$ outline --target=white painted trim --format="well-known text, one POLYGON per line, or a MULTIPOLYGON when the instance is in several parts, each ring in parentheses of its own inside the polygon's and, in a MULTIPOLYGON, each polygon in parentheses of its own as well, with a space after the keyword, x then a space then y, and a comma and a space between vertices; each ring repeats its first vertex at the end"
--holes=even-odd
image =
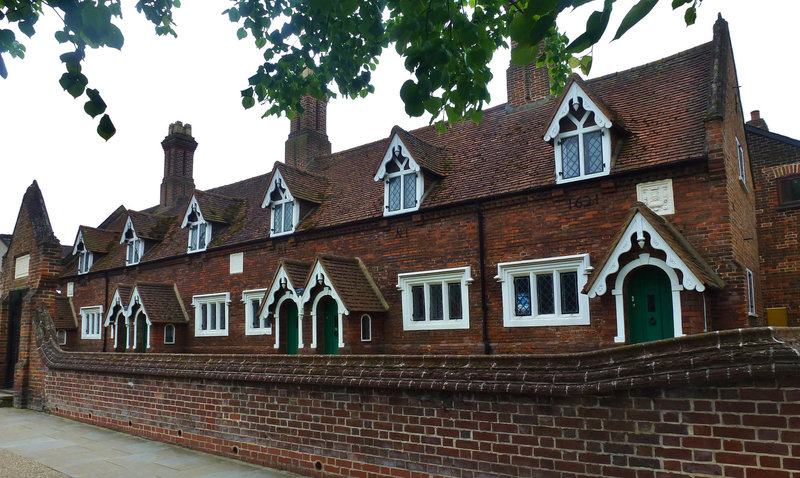
POLYGON ((343 312, 344 308, 340 305, 340 301, 337 296, 332 292, 333 288, 328 288, 317 294, 313 302, 311 311, 312 331, 312 342, 310 348, 315 349, 317 346, 317 324, 319 317, 317 313, 319 303, 323 297, 330 297, 337 303, 338 329, 338 348, 341 348, 345 346, 343 339, 343 315, 349 315, 349 312, 343 312))
MULTIPOLYGON (((269 208, 270 212, 269 223, 270 237, 277 237, 292 234, 299 222, 299 206, 291 192, 289 187, 279 170, 276 170, 266 194, 262 202, 261 208, 269 208), (275 209, 276 205, 284 205, 288 203, 292 203, 292 224, 290 229, 279 232, 274 232, 275 209), (280 181, 285 191, 281 200, 273 201, 270 198, 272 194, 277 188, 278 181, 280 181)), ((283 228, 284 220, 284 213, 282 209, 281 218, 281 225, 283 228)))
POLYGON ((195 337, 221 336, 229 336, 231 318, 229 309, 230 303, 230 292, 223 293, 202 294, 193 296, 192 300, 192 304, 195 309, 195 337), (202 318, 200 305, 212 304, 224 303, 226 320, 224 329, 205 330, 201 330, 202 318))
POLYGON ((608 260, 603 267, 587 295, 591 298, 603 295, 607 292, 606 279, 611 275, 617 272, 620 267, 619 259, 625 253, 631 250, 632 244, 630 239, 635 235, 641 247, 646 242, 645 231, 650 237, 650 245, 655 249, 663 251, 666 255, 666 263, 670 267, 681 271, 683 278, 682 286, 687 290, 695 290, 703 293, 705 286, 691 271, 676 252, 675 252, 641 213, 637 212, 626 229, 608 260))
MULTIPOLYGON (((333 299, 335 300, 340 311, 345 315, 349 315, 350 311, 346 307, 343 301, 336 290, 333 288, 332 283, 320 261, 316 261, 313 268, 300 300, 300 304, 304 307, 311 299, 311 292, 317 284, 319 278, 321 278, 324 285, 324 290, 319 295, 328 291, 333 299)), ((313 303, 316 304, 316 299, 313 303)))
POLYGON ((446 269, 398 274, 398 282, 396 286, 401 293, 401 298, 403 318, 403 330, 434 330, 457 329, 470 329, 468 286, 473 282, 470 266, 446 269), (439 320, 431 320, 427 318, 429 313, 428 284, 442 283, 443 318, 439 320), (449 320, 449 307, 448 292, 446 284, 459 282, 461 286, 461 303, 462 315, 461 319, 449 320), (412 286, 423 286, 425 295, 425 309, 426 321, 413 321, 413 303, 412 286))
POLYGON ((211 233, 212 227, 210 223, 204 219, 203 215, 200 208, 195 195, 193 195, 187 207, 181 226, 182 229, 190 225, 190 229, 188 237, 187 253, 195 253, 205 251, 211 239, 211 233), (193 248, 191 233, 191 226, 196 224, 198 225, 198 247, 193 248), (206 227, 205 234, 205 238, 204 247, 200 248, 199 245, 199 225, 204 223, 206 227), (188 218, 191 213, 193 206, 196 210, 198 218, 196 222, 189 222, 188 218))
POLYGON ((610 128, 613 123, 608 117, 606 117, 600 109, 576 82, 573 82, 569 90, 565 93, 559 108, 548 128, 543 141, 549 141, 557 137, 560 132, 560 121, 569 114, 569 106, 571 101, 577 101, 580 97, 583 101, 583 106, 585 110, 593 112, 595 117, 595 122, 602 128, 610 128))
POLYGON ((391 216, 415 211, 419 209, 422 200, 424 184, 419 164, 414 160, 405 144, 403 143, 398 134, 395 134, 374 177, 374 181, 384 181, 384 199, 383 216, 391 216), (415 205, 410 208, 403 208, 403 196, 404 188, 402 176, 412 172, 416 172, 416 192, 415 205), (400 146, 401 152, 405 152, 404 157, 408 157, 408 164, 409 170, 402 171, 395 173, 387 174, 386 170, 386 166, 393 157, 393 149, 400 146), (389 211, 388 207, 389 203, 389 179, 394 177, 401 177, 400 192, 401 190, 401 207, 395 211, 389 211))
POLYGON ((372 341, 372 317, 368 314, 362 314, 360 324, 361 338, 361 342, 366 343, 372 341), (365 339, 364 334, 364 325, 365 319, 368 324, 369 334, 369 338, 365 339))
POLYGON ((567 326, 590 325, 589 296, 580 292, 588 281, 587 271, 591 270, 589 254, 584 254, 502 263, 498 263, 498 273, 495 279, 502 284, 503 322, 505 327, 567 326), (554 274, 554 295, 556 314, 535 315, 535 293, 536 283, 533 279, 536 275, 544 273, 554 274), (578 314, 560 314, 560 281, 555 279, 555 272, 577 272, 578 314), (514 277, 531 277, 531 317, 517 317, 515 314, 514 277))
MULTIPOLYGON (((81 339, 86 339, 97 340, 102 338, 103 328, 102 324, 103 314, 103 305, 97 305, 99 306, 80 307, 81 322, 80 326, 81 334, 81 339), (95 313, 97 316, 97 326, 98 332, 87 332, 87 325, 86 321, 92 320, 95 313)), ((95 325, 90 323, 90 326, 95 325)))
POLYGON ((267 317, 259 317, 259 324, 262 325, 258 328, 252 328, 253 312, 250 306, 250 301, 254 299, 259 299, 259 307, 263 299, 266 288, 259 289, 243 290, 241 300, 244 304, 245 312, 245 335, 269 335, 273 332, 271 327, 263 327, 263 320, 267 317))
POLYGON ((682 330, 682 318, 680 292, 685 289, 680 283, 678 276, 673 267, 664 261, 643 253, 636 259, 626 264, 620 271, 617 277, 612 294, 615 298, 616 308, 617 334, 614 338, 614 343, 623 343, 627 340, 625 332, 625 297, 623 289, 626 276, 632 271, 637 268, 647 265, 655 266, 663 270, 669 278, 671 286, 672 296, 673 324, 674 337, 680 337, 685 335, 682 330))
POLYGON ((138 338, 138 321, 137 319, 139 315, 144 315, 145 321, 147 325, 147 338, 146 349, 151 348, 150 338, 152 330, 152 324, 140 301, 140 307, 137 312, 134 316, 130 318, 133 323, 133 343, 131 347, 132 350, 136 350, 138 338))

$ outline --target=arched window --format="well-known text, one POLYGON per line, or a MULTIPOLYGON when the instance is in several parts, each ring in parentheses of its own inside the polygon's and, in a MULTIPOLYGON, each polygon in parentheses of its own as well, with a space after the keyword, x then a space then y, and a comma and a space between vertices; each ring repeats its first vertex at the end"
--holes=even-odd
POLYGON ((270 235, 273 236, 288 234, 294 231, 297 213, 294 199, 283 182, 279 174, 277 174, 269 191, 269 203, 271 211, 271 224, 270 235))
POLYGON ((569 113, 560 120, 560 132, 556 140, 556 147, 557 171, 561 180, 567 180, 602 174, 607 168, 607 152, 603 137, 609 133, 595 121, 595 113, 584 108, 582 97, 577 97, 570 101, 569 113))
POLYGON ((385 206, 386 214, 391 214, 418 209, 418 181, 419 171, 409 158, 403 154, 402 146, 397 145, 392 148, 392 157, 386 165, 385 188, 385 206))
POLYGON ((126 266, 135 265, 139 263, 143 252, 144 244, 142 240, 137 236, 130 218, 129 217, 123 235, 122 240, 126 245, 127 250, 126 257, 126 266))
POLYGON ((205 251, 206 248, 211 238, 211 225, 205 221, 201 212, 196 198, 192 197, 181 227, 184 228, 189 227, 189 238, 187 252, 191 253, 205 251))
POLYGON ((365 314, 361 316, 361 342, 371 342, 372 329, 371 322, 371 318, 369 314, 365 314))
POLYGON ((164 344, 175 344, 175 326, 172 324, 166 324, 164 330, 164 344))

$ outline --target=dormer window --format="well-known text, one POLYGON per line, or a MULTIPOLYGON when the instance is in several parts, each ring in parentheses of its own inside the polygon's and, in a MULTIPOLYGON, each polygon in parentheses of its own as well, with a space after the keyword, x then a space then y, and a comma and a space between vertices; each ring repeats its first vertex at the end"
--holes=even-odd
POLYGON ((581 88, 575 81, 564 96, 544 138, 547 142, 553 140, 555 159, 556 183, 562 183, 606 175, 610 172, 611 152, 611 144, 610 129, 612 122, 581 88))
POLYGON ((375 177, 376 181, 381 180, 385 183, 384 216, 403 213, 418 210, 423 190, 422 174, 419 166, 409 154, 399 137, 395 136, 380 168, 375 177))
POLYGON ((126 266, 135 265, 139 263, 144 251, 144 242, 137 236, 130 218, 129 217, 120 243, 126 243, 127 252, 126 255, 126 266))
POLYGON ((78 274, 85 274, 89 272, 93 262, 93 255, 91 251, 87 250, 82 234, 80 234, 76 243, 73 255, 78 255, 78 274))
POLYGON ((190 203, 183 221, 182 228, 189 228, 189 238, 187 252, 189 253, 205 251, 211 236, 211 226, 203 217, 198 205, 195 197, 193 197, 190 203))
POLYGON ((269 207, 271 211, 271 221, 270 236, 273 237, 292 233, 299 220, 299 212, 294 198, 287 187, 279 171, 276 171, 274 175, 269 189, 262 207, 269 207))

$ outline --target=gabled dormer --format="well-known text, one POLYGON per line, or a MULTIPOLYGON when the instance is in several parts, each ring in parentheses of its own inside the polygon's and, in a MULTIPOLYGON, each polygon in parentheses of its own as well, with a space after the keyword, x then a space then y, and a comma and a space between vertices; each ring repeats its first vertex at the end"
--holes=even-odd
POLYGON ((423 141, 398 127, 394 127, 388 147, 373 180, 384 182, 384 217, 418 210, 428 187, 444 175, 445 163, 445 154, 444 150, 423 141))
POLYGON ((186 210, 181 228, 189 228, 187 252, 190 253, 205 251, 208 244, 210 242, 212 229, 210 224, 204 218, 199 206, 196 195, 193 195, 186 210))
POLYGON ((97 256, 103 256, 108 253, 115 244, 119 241, 118 236, 119 232, 112 231, 84 226, 80 226, 73 248, 72 254, 78 256, 77 274, 85 274, 89 272, 93 264, 100 258, 97 256))
POLYGON ((129 216, 124 227, 122 236, 120 240, 120 244, 126 244, 126 266, 135 265, 139 263, 144 252, 144 242, 136 233, 133 222, 130 216, 129 216))
POLYGON ((262 208, 269 208, 271 212, 270 221, 270 237, 274 237, 293 233, 299 221, 299 209, 295 203, 295 199, 288 187, 280 171, 276 169, 273 173, 269 188, 262 204, 262 208))
POLYGON ((544 140, 554 143, 556 183, 564 183, 602 176, 609 174, 613 157, 612 151, 616 134, 612 135, 612 127, 616 125, 619 129, 623 129, 614 118, 613 112, 593 95, 585 82, 575 75, 570 81, 547 128, 544 140))
POLYGON ((262 202, 262 208, 270 210, 270 237, 284 236, 295 232, 303 218, 323 200, 326 183, 324 179, 313 174, 282 163, 275 163, 273 171, 269 178, 269 186, 262 202))

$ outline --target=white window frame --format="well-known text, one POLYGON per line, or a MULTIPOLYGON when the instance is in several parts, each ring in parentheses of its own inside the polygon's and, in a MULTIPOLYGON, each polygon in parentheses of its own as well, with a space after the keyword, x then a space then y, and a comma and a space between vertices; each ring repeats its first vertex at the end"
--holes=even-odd
POLYGON ((195 308, 195 336, 199 337, 210 336, 228 336, 230 327, 230 315, 229 311, 230 297, 230 292, 218 293, 197 295, 193 296, 192 304, 195 308), (219 328, 209 329, 208 324, 206 329, 202 329, 202 311, 205 306, 211 306, 213 303, 217 308, 215 315, 215 324, 219 323, 220 307, 224 307, 225 319, 225 328, 219 328))
POLYGON ((67 341, 67 331, 64 329, 58 329, 56 333, 56 336, 58 345, 63 346, 61 345, 66 345, 67 341))
POLYGON ((755 299, 754 278, 753 272, 748 268, 746 268, 746 283, 747 293, 748 315, 753 317, 757 316, 756 309, 755 299))
POLYGON ((142 240, 135 236, 134 238, 126 241, 126 266, 136 265, 140 263, 144 248, 144 244, 142 240))
POLYGON ((395 135, 390 144, 374 180, 384 182, 384 201, 383 216, 391 216, 415 211, 419 209, 422 200, 424 184, 423 177, 420 167, 408 151, 399 136, 395 135), (400 177, 400 208, 394 211, 389 211, 389 189, 390 179, 400 177), (405 189, 406 175, 415 174, 415 202, 413 206, 409 207, 405 207, 404 193, 405 189), (397 162, 394 158, 394 151, 399 148, 399 154, 405 159, 402 163, 398 163, 400 171, 392 173, 386 173, 386 166, 392 161, 397 162), (404 169, 407 165, 408 169, 404 169))
POLYGON ((260 307, 267 289, 256 289, 246 290, 242 292, 242 302, 244 303, 245 313, 245 335, 272 335, 272 324, 267 316, 259 318, 259 327, 253 327, 253 318, 254 313, 252 307, 251 302, 257 299, 259 307, 260 307))
POLYGON ((745 164, 744 151, 742 146, 737 136, 736 140, 737 154, 737 159, 739 171, 738 177, 742 184, 746 186, 746 168, 745 164))
POLYGON ((583 118, 576 118, 572 112, 565 117, 574 123, 577 129, 572 131, 566 132, 558 135, 555 140, 556 179, 557 183, 565 183, 608 175, 610 170, 610 135, 607 128, 604 128, 596 124, 591 126, 583 126, 591 114, 597 112, 586 109, 583 118), (597 172, 587 174, 585 171, 585 163, 584 140, 585 135, 600 130, 602 137, 603 170, 597 172), (563 178, 563 172, 562 149, 561 144, 564 140, 574 136, 578 136, 578 159, 580 171, 577 177, 563 178))
POLYGON ((73 255, 78 255, 78 273, 79 275, 88 273, 93 265, 93 256, 92 252, 87 250, 84 240, 82 236, 82 232, 79 232, 73 251, 73 255))
POLYGON ((428 330, 469 329, 469 307, 468 286, 472 283, 471 270, 470 266, 454 268, 419 272, 398 274, 398 281, 397 288, 402 294, 403 330, 428 330), (430 311, 429 286, 438 283, 442 284, 443 319, 433 320, 429 319, 430 311), (458 319, 449 319, 448 283, 459 282, 461 289, 461 303, 462 317, 458 319), (412 290, 413 286, 424 286, 424 300, 425 320, 419 321, 413 321, 413 303, 412 290))
POLYGON ((80 307, 81 323, 81 339, 90 339, 94 340, 101 339, 103 329, 102 325, 103 311, 103 306, 93 306, 89 307, 80 307))
POLYGON ((193 196, 187 208, 181 227, 189 229, 187 253, 192 253, 201 252, 206 250, 211 239, 212 228, 211 224, 204 219, 198 203, 195 196, 193 196), (189 218, 193 211, 198 218, 194 221, 190 221, 189 218), (205 233, 201 235, 200 231, 204 229, 205 233), (201 248, 201 236, 204 240, 201 248))
POLYGON ((166 324, 164 328, 163 339, 164 337, 164 344, 166 344, 170 345, 175 344, 175 332, 176 332, 174 324, 166 324), (167 340, 167 332, 168 328, 172 330, 172 340, 170 341, 167 340))
POLYGON ((361 342, 372 342, 372 317, 368 314, 363 314, 361 317, 360 329, 361 333, 361 342), (366 336, 364 333, 364 327, 365 323, 367 324, 368 333, 366 336))
POLYGON ((292 234, 299 222, 299 207, 288 186, 280 173, 280 171, 276 170, 262 204, 262 208, 270 208, 270 214, 269 224, 270 230, 270 237, 277 237, 292 234), (291 203, 292 209, 291 226, 286 228, 285 206, 291 203), (280 226, 276 231, 275 222, 278 209, 280 209, 280 219, 279 224, 280 226), (281 198, 278 200, 272 200, 272 195, 277 191, 281 198))
POLYGON ((581 292, 587 283, 590 267, 588 253, 575 255, 501 263, 498 264, 498 275, 494 278, 502 284, 503 322, 505 327, 567 326, 590 325, 589 296, 581 292), (579 312, 575 314, 560 314, 560 282, 558 274, 562 272, 577 272, 578 308, 579 312), (535 310, 537 305, 535 275, 552 273, 554 277, 553 285, 554 293, 555 313, 538 315, 535 310), (531 277, 530 284, 531 316, 521 317, 515 315, 514 278, 527 276, 531 277))

